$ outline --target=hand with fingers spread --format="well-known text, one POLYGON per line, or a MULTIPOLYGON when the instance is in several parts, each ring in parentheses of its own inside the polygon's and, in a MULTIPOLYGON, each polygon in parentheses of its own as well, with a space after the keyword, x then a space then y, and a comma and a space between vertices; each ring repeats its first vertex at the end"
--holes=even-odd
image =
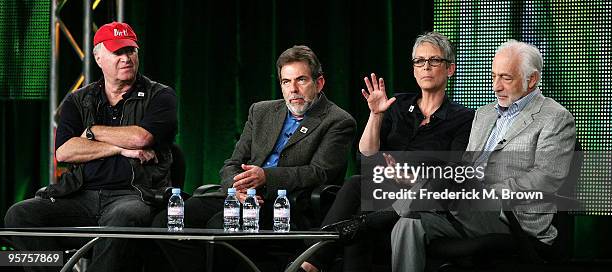
POLYGON ((152 160, 156 163, 158 163, 158 160, 155 153, 156 152, 151 149, 138 149, 134 150, 128 149, 122 149, 120 154, 125 157, 131 158, 138 159, 140 160, 141 164, 143 164, 152 160))
POLYGON ((265 184, 266 180, 265 174, 262 168, 258 166, 242 164, 241 167, 245 171, 237 175, 233 179, 234 181, 233 186, 237 191, 242 192, 246 192, 246 189, 253 188, 257 188, 265 184))
POLYGON ((362 94, 367 101, 369 109, 371 110, 371 112, 376 114, 385 112, 390 106, 390 105, 394 103, 396 99, 395 97, 388 99, 386 94, 384 80, 381 78, 377 79, 376 75, 373 72, 371 75, 371 82, 369 77, 364 77, 364 81, 366 85, 367 91, 363 89, 361 90, 362 94))

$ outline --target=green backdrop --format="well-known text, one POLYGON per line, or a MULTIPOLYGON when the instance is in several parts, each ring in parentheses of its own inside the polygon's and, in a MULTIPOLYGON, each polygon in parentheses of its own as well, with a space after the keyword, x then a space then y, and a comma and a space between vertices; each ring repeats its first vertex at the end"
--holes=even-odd
MULTIPOLYGON (((126 1, 126 21, 132 25, 139 37, 141 72, 153 79, 174 87, 177 91, 179 106, 179 133, 176 140, 185 152, 187 168, 185 189, 188 193, 201 184, 219 183, 218 170, 230 155, 246 120, 249 105, 257 101, 282 98, 276 75, 275 61, 279 54, 287 48, 297 44, 306 44, 314 50, 322 63, 326 78, 325 93, 334 102, 355 116, 361 130, 367 119, 368 109, 360 93, 365 75, 375 72, 385 77, 390 89, 415 90, 416 84, 412 76, 411 51, 415 36, 433 28, 433 2, 427 1, 325 1, 321 0, 304 2, 292 1, 126 1)), ((32 196, 36 189, 48 182, 46 153, 47 148, 48 108, 46 96, 36 97, 0 97, 0 121, 3 132, 0 136, 0 215, 15 201, 32 196)), ((60 98, 64 96, 79 76, 81 69, 80 61, 63 34, 60 40, 60 98)), ((59 15, 69 28, 77 43, 82 44, 81 21, 82 1, 67 1, 59 15)), ((102 1, 94 13, 94 21, 98 26, 113 19, 113 1, 102 1)), ((48 20, 50 9, 43 13, 34 13, 22 9, 19 16, 1 17, 12 24, 35 18, 48 20)), ((48 0, 23 0, 38 5, 50 5, 48 0)), ((36 74, 48 78, 48 63, 41 63, 47 69, 36 74)), ((354 158, 350 158, 348 175, 354 173, 354 158)), ((50 43, 48 33, 37 39, 50 43)), ((94 67, 94 80, 100 77, 99 69, 94 67)), ((14 54, 23 43, 15 46, 8 54, 14 54)), ((39 88, 40 94, 46 94, 46 89, 39 88)), ((15 0, 11 7, 20 7, 15 0)))
MULTIPOLYGON (((275 62, 278 55, 287 48, 296 44, 306 44, 316 52, 322 64, 327 81, 324 91, 331 100, 354 115, 362 126, 367 118, 367 107, 360 94, 364 76, 374 70, 387 78, 391 88, 415 89, 410 62, 411 46, 416 35, 431 28, 432 3, 405 3, 398 1, 384 1, 374 4, 370 1, 312 1, 300 3, 293 1, 187 1, 160 8, 165 1, 149 1, 147 5, 133 3, 128 8, 130 21, 135 27, 144 46, 141 52, 144 73, 159 81, 168 83, 176 87, 179 99, 179 134, 176 141, 185 149, 188 162, 186 191, 200 184, 218 182, 218 173, 223 161, 229 157, 246 121, 248 106, 257 101, 282 97, 277 81, 275 62)), ((349 172, 355 167, 352 161, 349 172)))
MULTIPOLYGON (((357 118, 360 133, 369 113, 360 93, 365 75, 375 72, 384 77, 390 90, 416 90, 410 58, 413 40, 419 34, 434 28, 450 36, 458 50, 458 73, 451 81, 450 96, 470 107, 476 107, 494 99, 490 87, 490 62, 495 46, 510 37, 534 42, 545 51, 546 67, 542 92, 557 99, 573 112, 577 120, 578 134, 588 150, 608 150, 610 142, 610 97, 611 7, 608 1, 406 1, 399 0, 369 1, 358 0, 270 1, 169 1, 154 0, 150 1, 126 1, 126 19, 139 35, 141 72, 158 81, 175 87, 179 101, 179 134, 176 139, 185 152, 187 162, 186 191, 190 192, 201 184, 218 182, 218 170, 231 152, 245 121, 249 104, 257 101, 280 98, 274 62, 283 50, 295 44, 305 44, 313 48, 321 60, 327 81, 325 91, 329 98, 357 118)), ((14 202, 32 196, 35 190, 50 181, 47 173, 48 127, 48 82, 50 37, 44 23, 50 20, 50 0, 5 0, 0 3, 0 216, 14 202)), ((609 257, 612 236, 600 234, 609 232, 611 217, 587 217, 577 217, 576 252, 581 256, 609 257)), ((64 96, 79 75, 81 68, 80 61, 63 36, 60 40, 60 97, 64 96)), ((81 33, 82 1, 66 1, 60 14, 78 43, 82 43, 81 33)), ((98 26, 113 19, 113 1, 103 0, 95 11, 94 20, 98 26)), ((348 174, 354 173, 355 163, 352 157, 348 174)), ((592 187, 595 193, 607 193, 600 187, 592 187)), ((100 76, 98 68, 94 67, 94 80, 100 76)))

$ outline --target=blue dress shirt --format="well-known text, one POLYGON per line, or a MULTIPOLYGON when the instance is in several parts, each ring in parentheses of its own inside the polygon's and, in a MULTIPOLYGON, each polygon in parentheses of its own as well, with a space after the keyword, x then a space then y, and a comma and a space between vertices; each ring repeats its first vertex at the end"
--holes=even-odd
POLYGON ((279 160, 280 154, 287 143, 289 139, 300 125, 303 118, 298 119, 294 116, 288 112, 284 122, 283 127, 275 145, 273 150, 263 164, 262 168, 276 167, 279 160))

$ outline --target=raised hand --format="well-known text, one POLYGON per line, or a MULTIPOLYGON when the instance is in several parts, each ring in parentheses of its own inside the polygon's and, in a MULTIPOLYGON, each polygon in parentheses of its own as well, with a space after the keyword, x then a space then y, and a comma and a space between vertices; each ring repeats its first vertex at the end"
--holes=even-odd
POLYGON ((373 72, 371 75, 371 82, 369 77, 364 77, 364 81, 366 85, 367 91, 363 89, 361 90, 362 94, 367 101, 369 108, 371 112, 376 114, 384 112, 388 109, 390 105, 394 103, 396 99, 395 97, 388 99, 385 90, 385 86, 383 78, 377 79, 376 75, 373 72))

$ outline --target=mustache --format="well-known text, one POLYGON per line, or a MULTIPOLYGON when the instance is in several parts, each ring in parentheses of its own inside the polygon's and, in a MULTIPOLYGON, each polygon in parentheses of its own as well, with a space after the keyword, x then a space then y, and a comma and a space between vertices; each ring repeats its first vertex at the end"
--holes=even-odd
POLYGON ((305 96, 297 94, 293 95, 292 95, 288 98, 289 100, 296 99, 300 99, 307 100, 305 96))

